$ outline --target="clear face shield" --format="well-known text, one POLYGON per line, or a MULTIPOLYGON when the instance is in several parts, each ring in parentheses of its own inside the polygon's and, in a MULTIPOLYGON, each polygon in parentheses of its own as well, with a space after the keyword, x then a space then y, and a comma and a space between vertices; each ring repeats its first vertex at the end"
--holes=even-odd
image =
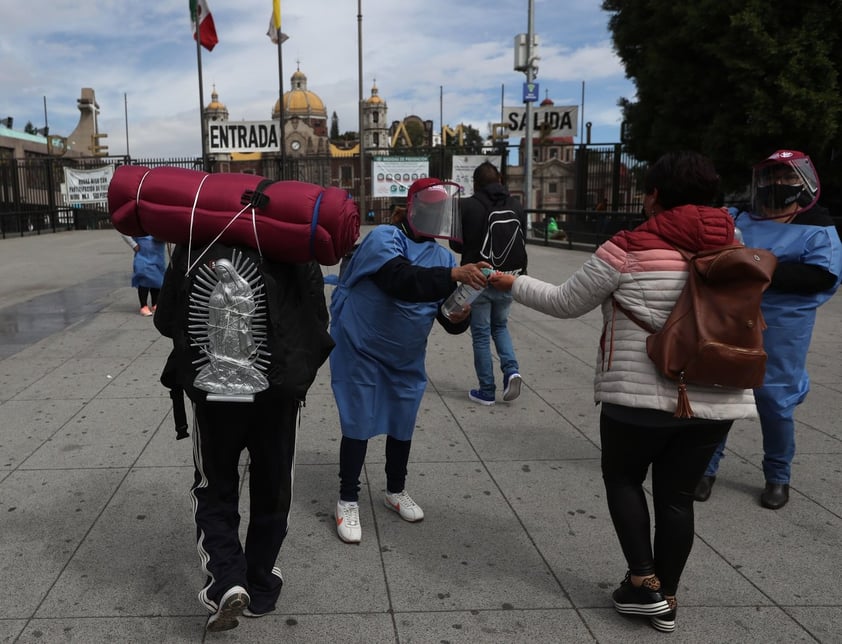
POLYGON ((462 232, 461 219, 459 208, 459 196, 462 188, 457 184, 452 182, 440 182, 414 192, 408 205, 408 222, 410 227, 416 235, 423 237, 431 237, 458 241, 462 241, 462 232))
POLYGON ((818 201, 820 186, 817 174, 809 158, 801 153, 781 151, 754 167, 752 185, 752 217, 758 219, 773 219, 789 217, 809 209, 818 201))

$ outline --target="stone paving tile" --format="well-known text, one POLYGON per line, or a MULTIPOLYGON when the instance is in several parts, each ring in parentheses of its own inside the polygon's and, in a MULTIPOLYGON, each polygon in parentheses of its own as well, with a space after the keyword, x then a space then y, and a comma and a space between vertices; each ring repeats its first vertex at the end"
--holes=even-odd
MULTIPOLYGON (((339 428, 327 364, 319 371, 302 413, 298 439, 295 490, 289 533, 278 561, 286 581, 277 613, 220 634, 204 635, 205 611, 195 599, 204 578, 195 549, 189 490, 193 477, 191 440, 175 441, 169 396, 157 380, 171 345, 136 311, 135 292, 129 285, 129 257, 114 230, 1 240, 8 277, 0 285, 0 571, 7 591, 0 605, 0 642, 312 642, 419 643, 648 642, 658 637, 645 620, 624 619, 612 609, 610 595, 626 570, 607 510, 599 467, 598 411, 592 400, 593 363, 602 322, 597 310, 577 320, 555 320, 515 304, 509 321, 524 378, 523 394, 513 403, 481 408, 466 397, 475 384, 469 333, 452 337, 436 327, 430 337, 427 364, 429 381, 413 442, 407 487, 428 514, 423 522, 409 525, 383 506, 383 439, 372 439, 362 479, 362 544, 344 545, 336 535, 333 514, 338 492, 339 428)), ((814 387, 796 414, 798 441, 790 505, 775 513, 758 507, 762 485, 760 429, 757 421, 736 422, 711 500, 696 506, 696 542, 680 585, 676 642, 842 642, 842 503, 839 499, 842 443, 842 299, 835 297, 821 309, 809 361, 814 387)), ((559 283, 574 271, 589 253, 530 246, 530 274, 559 283)), ((242 529, 248 520, 248 458, 242 456, 242 529)))

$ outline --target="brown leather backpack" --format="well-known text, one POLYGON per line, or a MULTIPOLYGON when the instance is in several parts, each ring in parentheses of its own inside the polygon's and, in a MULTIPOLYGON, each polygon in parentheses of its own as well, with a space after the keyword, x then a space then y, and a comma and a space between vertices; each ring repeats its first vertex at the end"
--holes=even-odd
POLYGON ((765 325, 760 307, 763 293, 768 287, 777 263, 775 255, 767 250, 734 245, 694 254, 676 247, 688 262, 688 279, 663 327, 657 330, 638 319, 615 300, 615 306, 639 326, 651 334, 647 339, 647 352, 659 371, 668 378, 678 382, 678 399, 675 417, 689 418, 693 415, 686 389, 687 384, 738 389, 756 388, 763 384, 767 356, 763 348, 763 332, 765 325))

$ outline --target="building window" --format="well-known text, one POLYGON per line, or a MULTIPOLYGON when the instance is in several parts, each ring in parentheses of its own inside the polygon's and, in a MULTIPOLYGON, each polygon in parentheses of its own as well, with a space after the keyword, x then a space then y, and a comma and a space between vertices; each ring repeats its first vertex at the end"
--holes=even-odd
POLYGON ((549 158, 554 159, 558 157, 558 149, 556 148, 551 148, 549 151, 549 158))
POLYGON ((548 185, 548 190, 547 190, 549 194, 557 194, 558 192, 558 186, 557 182, 549 182, 548 185))
POLYGON ((353 169, 351 165, 342 165, 340 168, 340 183, 341 187, 352 187, 353 169))
POLYGON ((380 144, 379 133, 373 133, 373 143, 375 147, 379 147, 380 144))
POLYGON ((375 111, 372 115, 372 120, 375 124, 378 123, 379 123, 379 112, 375 111))

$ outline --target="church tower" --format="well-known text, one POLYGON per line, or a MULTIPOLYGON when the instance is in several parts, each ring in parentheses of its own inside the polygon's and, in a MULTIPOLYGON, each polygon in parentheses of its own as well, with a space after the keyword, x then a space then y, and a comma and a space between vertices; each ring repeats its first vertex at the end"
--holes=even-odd
POLYGON ((379 95, 375 80, 371 90, 371 96, 363 102, 363 141, 365 149, 370 152, 387 151, 390 147, 389 126, 387 118, 387 104, 379 95))

